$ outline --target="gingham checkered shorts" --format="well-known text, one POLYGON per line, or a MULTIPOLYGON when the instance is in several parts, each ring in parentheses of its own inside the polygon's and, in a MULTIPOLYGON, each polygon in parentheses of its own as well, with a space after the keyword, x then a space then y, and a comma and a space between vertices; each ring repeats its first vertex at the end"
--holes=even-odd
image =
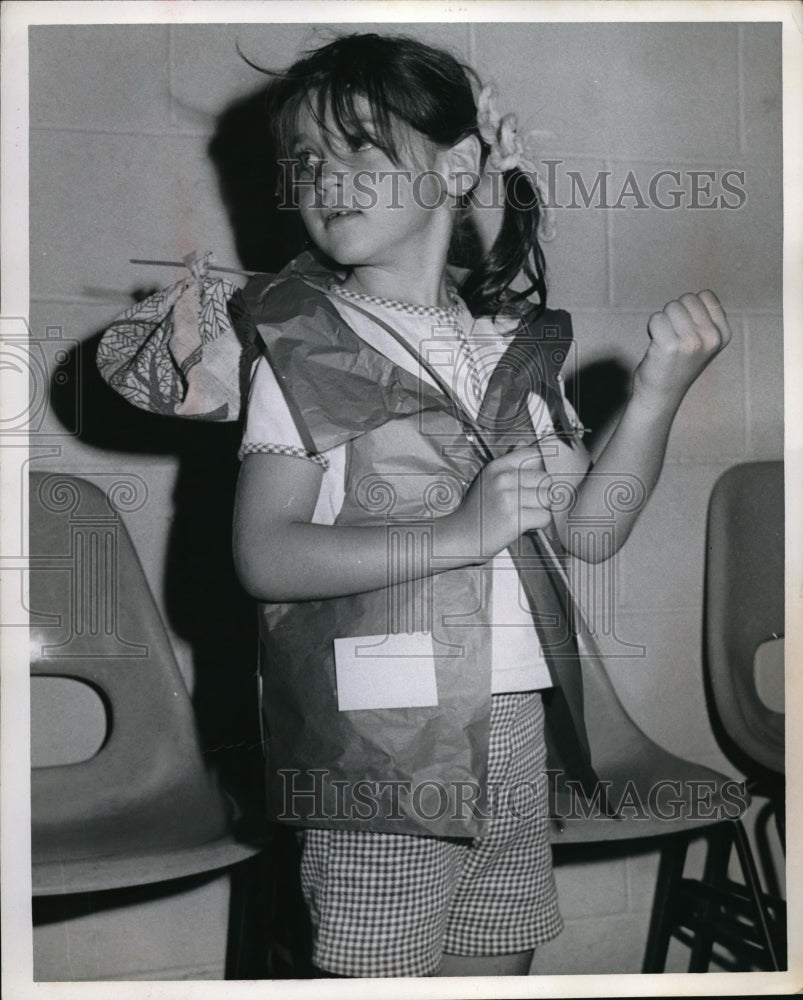
POLYGON ((301 884, 313 927, 313 964, 336 975, 355 977, 429 976, 437 970, 444 953, 459 955, 502 955, 529 950, 559 934, 563 925, 558 909, 550 849, 542 701, 538 692, 494 695, 490 729, 489 782, 497 805, 512 801, 514 787, 528 792, 514 807, 493 809, 486 836, 473 839, 447 839, 372 832, 310 829, 299 832, 302 840, 301 884))

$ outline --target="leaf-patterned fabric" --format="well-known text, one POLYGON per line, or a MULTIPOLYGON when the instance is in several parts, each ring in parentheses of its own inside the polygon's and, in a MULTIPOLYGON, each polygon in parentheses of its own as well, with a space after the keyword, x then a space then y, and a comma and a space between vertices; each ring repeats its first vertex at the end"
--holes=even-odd
POLYGON ((243 406, 251 363, 258 353, 256 332, 238 286, 230 280, 208 277, 210 253, 189 255, 184 261, 190 272, 188 276, 127 309, 103 334, 97 351, 97 364, 103 378, 115 391, 139 408, 167 415, 219 421, 238 420, 243 406))

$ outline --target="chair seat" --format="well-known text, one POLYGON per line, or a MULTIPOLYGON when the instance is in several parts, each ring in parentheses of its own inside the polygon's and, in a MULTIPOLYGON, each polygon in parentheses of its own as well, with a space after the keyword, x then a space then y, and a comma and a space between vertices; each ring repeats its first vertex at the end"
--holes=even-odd
MULTIPOLYGON (((67 858, 60 860, 34 861, 32 869, 32 887, 34 896, 45 896, 102 891, 119 888, 157 883, 227 868, 257 854, 263 849, 263 845, 240 842, 228 835, 207 843, 181 845, 170 851, 155 851, 143 850, 138 853, 103 853, 99 848, 92 856, 67 858)), ((93 848, 103 847, 93 844, 93 848)))
POLYGON ((558 781, 554 797, 556 819, 553 824, 552 841, 554 845, 620 841, 702 830, 722 820, 739 818, 749 803, 749 797, 739 783, 712 769, 675 756, 645 738, 639 752, 608 767, 598 767, 601 783, 607 787, 609 804, 620 816, 605 815, 600 802, 587 802, 558 781))

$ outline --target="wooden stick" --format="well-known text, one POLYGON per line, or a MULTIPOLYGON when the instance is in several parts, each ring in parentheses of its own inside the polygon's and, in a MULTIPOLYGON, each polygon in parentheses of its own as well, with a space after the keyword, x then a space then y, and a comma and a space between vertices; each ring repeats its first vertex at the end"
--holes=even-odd
MULTIPOLYGON (((139 264, 151 266, 182 267, 188 266, 183 262, 157 260, 135 259, 130 259, 128 263, 135 264, 139 264)), ((238 274, 248 276, 254 276, 257 272, 248 271, 221 266, 209 265, 209 270, 234 274, 238 274)))

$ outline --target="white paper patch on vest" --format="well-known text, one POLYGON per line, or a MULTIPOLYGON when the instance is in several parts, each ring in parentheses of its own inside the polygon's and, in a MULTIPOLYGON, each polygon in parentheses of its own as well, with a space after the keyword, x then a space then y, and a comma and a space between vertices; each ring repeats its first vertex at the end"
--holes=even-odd
POLYGON ((363 636, 335 639, 334 646, 339 711, 366 709, 400 708, 438 706, 435 664, 431 634, 417 633, 413 634, 363 636))

